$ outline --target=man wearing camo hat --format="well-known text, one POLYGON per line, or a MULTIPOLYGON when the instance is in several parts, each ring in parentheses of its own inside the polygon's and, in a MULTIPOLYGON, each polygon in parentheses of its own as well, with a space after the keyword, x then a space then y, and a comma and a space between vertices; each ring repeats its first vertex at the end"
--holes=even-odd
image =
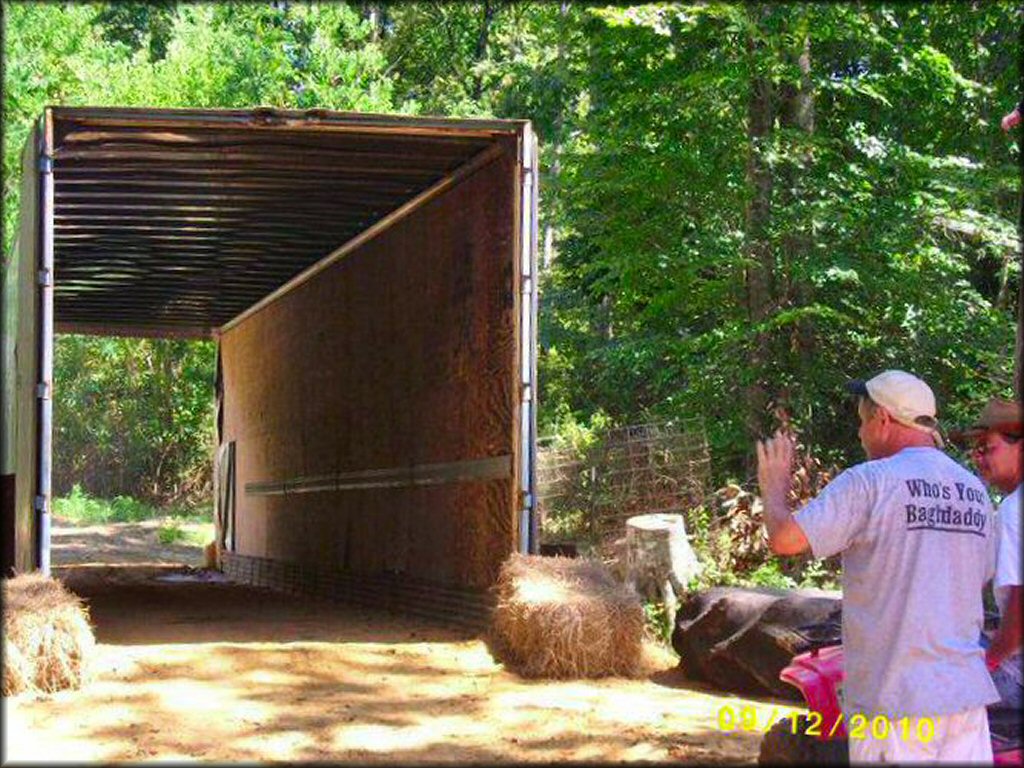
POLYGON ((808 550, 820 559, 842 552, 843 632, 845 674, 843 712, 849 734, 850 762, 991 762, 993 758, 985 706, 999 699, 986 667, 979 639, 983 624, 982 589, 993 573, 996 538, 991 503, 980 480, 943 453, 933 392, 924 381, 904 371, 888 370, 866 381, 849 382, 847 389, 858 396, 859 438, 869 460, 840 473, 808 504, 792 515, 786 498, 792 482, 793 439, 781 432, 757 445, 759 480, 770 547, 778 555, 794 555, 808 550), (853 729, 855 715, 880 727, 853 729))
POLYGON ((950 437, 959 445, 970 445, 972 458, 985 482, 1005 496, 997 509, 999 540, 995 578, 993 584, 996 601, 1000 611, 1000 626, 986 653, 986 662, 1001 697, 1001 707, 1020 710, 1024 705, 1024 674, 1021 649, 1022 626, 1021 532, 1022 481, 1024 477, 1024 417, 1020 403, 995 397, 987 404, 974 424, 963 430, 951 432, 950 437))

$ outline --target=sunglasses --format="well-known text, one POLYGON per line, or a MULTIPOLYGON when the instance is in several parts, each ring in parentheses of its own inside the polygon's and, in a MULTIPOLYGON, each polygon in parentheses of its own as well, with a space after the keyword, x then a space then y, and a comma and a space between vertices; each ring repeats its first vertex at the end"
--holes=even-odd
POLYGON ((1020 436, 1003 435, 1003 440, 992 444, 977 444, 970 449, 970 454, 977 456, 984 456, 996 450, 1001 444, 1014 445, 1021 439, 1020 436))
POLYGON ((998 448, 998 445, 975 445, 970 449, 970 453, 975 456, 981 457, 991 453, 998 448))

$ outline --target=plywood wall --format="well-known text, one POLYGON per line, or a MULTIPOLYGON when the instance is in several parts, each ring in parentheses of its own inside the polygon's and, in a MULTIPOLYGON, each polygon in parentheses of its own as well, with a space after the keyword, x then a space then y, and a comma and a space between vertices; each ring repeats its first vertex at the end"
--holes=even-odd
POLYGON ((399 573, 441 584, 481 588, 491 585, 501 560, 516 547, 518 507, 518 359, 517 168, 514 142, 506 154, 223 335, 221 343, 224 377, 224 439, 237 441, 236 550, 241 554, 314 564, 357 573, 399 573), (378 470, 388 479, 399 469, 442 464, 450 474, 467 462, 508 457, 509 469, 503 477, 459 482, 267 495, 247 491, 246 486, 344 474, 371 480, 378 470))
POLYGON ((38 271, 40 218, 37 149, 40 134, 36 127, 26 142, 22 155, 21 203, 17 241, 4 267, 2 278, 2 349, 0 355, 0 473, 3 477, 0 487, 0 535, 4 539, 2 571, 5 577, 13 568, 21 572, 37 568, 35 499, 38 486, 38 400, 35 392, 39 379, 39 291, 36 280, 38 271))

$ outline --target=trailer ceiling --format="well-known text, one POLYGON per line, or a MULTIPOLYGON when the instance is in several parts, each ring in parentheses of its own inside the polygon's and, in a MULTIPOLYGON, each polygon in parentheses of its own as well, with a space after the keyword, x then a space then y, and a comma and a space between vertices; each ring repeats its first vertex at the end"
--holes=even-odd
POLYGON ((323 112, 156 110, 53 108, 48 113, 51 122, 54 195, 55 320, 58 331, 128 335, 207 336, 396 210, 495 151, 499 138, 518 135, 523 124, 517 121, 465 121, 323 112))

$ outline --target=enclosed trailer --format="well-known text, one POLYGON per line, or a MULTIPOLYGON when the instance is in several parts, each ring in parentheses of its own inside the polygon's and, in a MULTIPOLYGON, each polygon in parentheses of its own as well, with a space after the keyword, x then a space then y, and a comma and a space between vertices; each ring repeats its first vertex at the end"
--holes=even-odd
POLYGON ((479 616, 502 561, 510 552, 535 550, 538 532, 534 513, 537 146, 528 121, 456 120, 325 112, 48 108, 24 149, 20 228, 16 247, 4 263, 2 441, 4 570, 48 569, 53 332, 218 339, 216 507, 225 571, 238 580, 424 611, 479 616))

